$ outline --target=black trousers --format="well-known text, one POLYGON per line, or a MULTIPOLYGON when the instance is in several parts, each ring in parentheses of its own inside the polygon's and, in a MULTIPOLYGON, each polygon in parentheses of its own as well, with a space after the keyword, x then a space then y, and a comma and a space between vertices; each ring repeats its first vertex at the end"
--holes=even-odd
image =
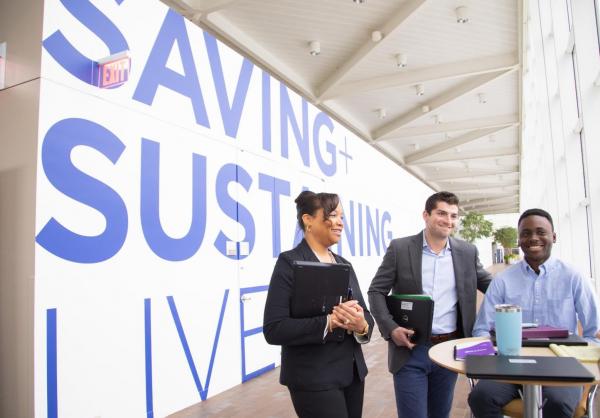
POLYGON ((352 383, 348 387, 319 391, 305 391, 289 389, 291 396, 292 403, 297 414, 300 418, 360 418, 362 415, 364 392, 364 381, 361 381, 354 365, 354 378, 352 383))

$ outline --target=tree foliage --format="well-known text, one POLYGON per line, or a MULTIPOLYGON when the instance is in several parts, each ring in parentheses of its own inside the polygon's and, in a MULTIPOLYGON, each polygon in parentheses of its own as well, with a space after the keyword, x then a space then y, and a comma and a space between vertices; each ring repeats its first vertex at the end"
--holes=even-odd
POLYGON ((507 227, 503 227, 498 229, 494 232, 494 237, 495 241, 500 243, 505 249, 513 248, 517 248, 517 229, 513 227, 507 227))
POLYGON ((468 242, 472 243, 479 238, 490 237, 493 232, 493 226, 492 222, 484 218, 483 214, 476 212, 469 212, 461 218, 461 224, 460 235, 468 242))

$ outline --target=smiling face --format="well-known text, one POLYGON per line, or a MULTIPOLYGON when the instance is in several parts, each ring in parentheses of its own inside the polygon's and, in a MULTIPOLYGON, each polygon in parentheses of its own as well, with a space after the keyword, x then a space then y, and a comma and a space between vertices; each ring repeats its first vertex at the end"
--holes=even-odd
POLYGON ((323 214, 323 208, 319 209, 314 215, 305 214, 305 223, 307 227, 306 233, 310 233, 314 239, 324 246, 328 247, 336 243, 340 240, 343 228, 343 211, 340 203, 326 218, 323 214))
POLYGON ((537 271, 539 266, 545 262, 550 256, 553 243, 556 242, 556 235, 549 220, 542 216, 536 215, 532 215, 522 219, 518 226, 518 234, 519 232, 518 242, 519 246, 525 254, 525 258, 529 265, 537 271))
POLYGON ((431 214, 426 211, 423 212, 423 218, 426 224, 426 231, 433 239, 447 239, 455 228, 458 220, 458 205, 451 205, 443 201, 438 201, 435 208, 431 210, 431 214))

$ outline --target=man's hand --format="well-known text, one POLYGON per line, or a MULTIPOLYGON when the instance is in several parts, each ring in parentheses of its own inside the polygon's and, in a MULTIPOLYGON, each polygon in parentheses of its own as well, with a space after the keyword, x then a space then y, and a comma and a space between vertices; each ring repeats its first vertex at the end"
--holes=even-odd
POLYGON ((391 333, 391 338, 394 343, 398 346, 404 346, 412 349, 416 344, 410 342, 410 338, 414 333, 414 331, 406 328, 400 327, 396 327, 391 333))

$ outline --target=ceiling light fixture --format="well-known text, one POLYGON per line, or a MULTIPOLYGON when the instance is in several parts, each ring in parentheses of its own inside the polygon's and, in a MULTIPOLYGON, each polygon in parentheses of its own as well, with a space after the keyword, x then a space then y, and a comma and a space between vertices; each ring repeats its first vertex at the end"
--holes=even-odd
POLYGON ((422 113, 427 113, 431 110, 430 109, 429 105, 423 105, 421 108, 422 113))
POLYGON ((366 2, 366 0, 354 0, 352 1, 356 4, 362 4, 366 2))
POLYGON ((407 54, 403 53, 400 53, 395 55, 396 62, 396 66, 399 68, 405 68, 407 65, 407 54))
POLYGON ((310 50, 309 51, 310 55, 315 56, 319 55, 321 51, 320 42, 316 40, 314 40, 309 42, 309 46, 310 50))
POLYGON ((378 42, 382 40, 383 39, 383 35, 381 31, 376 30, 372 32, 371 36, 371 40, 374 42, 378 42))
POLYGON ((417 96, 423 96, 425 92, 423 84, 417 84, 415 87, 416 92, 417 96))
POLYGON ((457 23, 466 23, 470 20, 467 13, 468 11, 466 6, 460 6, 455 9, 457 23))
POLYGON ((478 99, 480 104, 486 104, 487 102, 487 98, 485 94, 486 93, 479 93, 478 95, 478 99))
POLYGON ((385 119, 386 115, 387 117, 386 109, 384 108, 380 108, 378 109, 377 110, 378 118, 381 119, 385 119))

